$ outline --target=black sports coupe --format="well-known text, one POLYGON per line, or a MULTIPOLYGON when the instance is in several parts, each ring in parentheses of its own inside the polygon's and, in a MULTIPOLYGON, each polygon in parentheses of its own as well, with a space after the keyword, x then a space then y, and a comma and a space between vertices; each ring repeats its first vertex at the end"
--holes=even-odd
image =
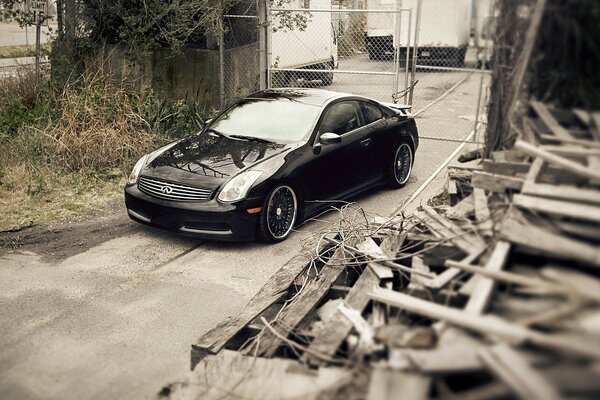
POLYGON ((281 89, 260 91, 238 101, 223 111, 198 133, 170 144, 142 157, 135 166, 124 190, 128 214, 133 220, 182 234, 217 240, 261 240, 276 243, 287 238, 295 225, 330 206, 333 201, 342 200, 380 184, 397 189, 408 182, 414 162, 414 155, 419 143, 416 124, 407 107, 381 103, 364 97, 317 89, 281 89))

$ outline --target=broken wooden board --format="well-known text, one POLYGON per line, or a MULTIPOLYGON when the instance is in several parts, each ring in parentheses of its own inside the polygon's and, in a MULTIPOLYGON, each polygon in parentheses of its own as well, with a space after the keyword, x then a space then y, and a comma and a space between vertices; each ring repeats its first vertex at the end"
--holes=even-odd
POLYGON ((600 207, 567 201, 554 200, 524 195, 517 195, 519 194, 513 196, 513 204, 520 208, 553 215, 591 221, 596 223, 600 223, 600 207))
MULTIPOLYGON (((344 260, 349 256, 342 248, 338 248, 328 262, 324 265, 319 274, 317 279, 309 279, 304 285, 299 293, 295 296, 293 301, 286 305, 279 314, 277 318, 277 326, 282 326, 293 330, 309 312, 315 308, 319 302, 326 294, 333 283, 345 271, 344 260)), ((260 356, 272 357, 283 343, 282 339, 265 328, 259 341, 254 342, 259 347, 256 350, 252 345, 247 349, 248 353, 256 352, 260 356)), ((287 336, 289 332, 287 332, 282 335, 287 336)))
POLYGON ((532 343, 538 346, 551 348, 557 351, 564 351, 596 359, 600 358, 600 348, 595 348, 576 338, 565 338, 561 336, 546 334, 522 327, 492 315, 485 315, 481 316, 470 314, 465 311, 418 299, 406 294, 387 289, 376 288, 368 294, 372 300, 376 301, 434 319, 443 321, 496 338, 500 338, 512 344, 532 343))
POLYGON ((536 101, 530 101, 529 103, 548 130, 553 133, 554 136, 561 139, 572 139, 573 137, 565 128, 560 125, 552 115, 546 105, 540 102, 536 101))
POLYGON ((544 150, 521 140, 517 140, 514 147, 535 157, 541 158, 548 162, 559 166, 567 170, 585 177, 593 179, 600 179, 600 172, 587 167, 579 163, 544 150))
POLYGON ((493 223, 488 205, 487 198, 483 189, 476 188, 473 190, 474 200, 475 215, 478 222, 478 228, 484 236, 492 236, 493 232, 493 223))
POLYGON ((400 397, 404 400, 425 400, 429 398, 429 394, 432 378, 428 376, 385 368, 377 367, 372 370, 368 393, 367 400, 394 400, 400 397))
POLYGON ((499 344, 491 347, 480 349, 480 356, 491 371, 512 390, 520 398, 524 400, 557 400, 562 399, 560 392, 552 383, 541 374, 529 365, 529 363, 516 351, 506 344, 499 344))
MULTIPOLYGON (((191 356, 191 368, 193 369, 200 360, 207 355, 218 353, 224 346, 231 339, 261 313, 284 296, 296 278, 304 271, 308 264, 313 258, 307 254, 300 254, 290 260, 279 270, 269 278, 267 282, 242 310, 234 316, 220 323, 214 328, 203 335, 192 345, 191 356)), ((325 248, 324 246, 319 249, 319 253, 323 252, 325 248)))
POLYGON ((462 219, 467 218, 469 214, 473 213, 475 208, 473 193, 464 198, 460 201, 454 206, 450 208, 446 211, 446 216, 449 218, 458 219, 462 219))
POLYGON ((518 220, 513 215, 505 219, 500 230, 500 234, 504 239, 525 249, 532 250, 537 254, 554 257, 561 259, 572 260, 600 268, 600 249, 585 242, 569 238, 563 235, 551 232, 546 229, 524 222, 518 220))
POLYGON ((473 187, 499 193, 503 193, 509 190, 521 190, 524 180, 521 178, 484 172, 474 172, 471 183, 473 187))
MULTIPOLYGON (((480 277, 475 286, 465 308, 466 312, 478 315, 484 313, 491 299, 496 283, 494 279, 486 277, 480 277)), ((498 241, 490 257, 483 268, 493 271, 498 271, 504 269, 510 249, 510 244, 503 241, 498 241)))
POLYGON ((518 174, 526 174, 529 170, 531 164, 524 162, 511 162, 503 161, 483 160, 483 171, 494 174, 514 176, 518 174))
MULTIPOLYGON (((335 355, 336 351, 348 335, 352 329, 352 322, 348 319, 338 310, 332 316, 314 335, 314 340, 309 344, 309 349, 319 353, 331 356, 335 355)), ((376 274, 370 269, 366 268, 345 298, 344 303, 349 307, 360 312, 362 312, 369 302, 368 293, 373 287, 379 284, 380 280, 376 274)), ((318 361, 315 357, 311 357, 310 353, 305 353, 303 358, 314 363, 318 361)))
POLYGON ((237 399, 266 400, 295 399, 318 399, 328 390, 333 390, 349 382, 351 378, 351 371, 339 368, 321 368, 317 371, 311 371, 296 361, 277 358, 269 359, 246 356, 234 351, 224 350, 218 354, 206 357, 188 377, 185 381, 174 383, 169 386, 170 391, 169 400, 204 399, 208 400, 237 399))
POLYGON ((446 218, 437 213, 434 209, 428 206, 422 206, 423 210, 422 212, 416 212, 415 216, 420 219, 422 223, 430 229, 434 235, 444 238, 463 251, 468 254, 476 253, 486 246, 481 238, 472 234, 469 234, 463 230, 446 218))

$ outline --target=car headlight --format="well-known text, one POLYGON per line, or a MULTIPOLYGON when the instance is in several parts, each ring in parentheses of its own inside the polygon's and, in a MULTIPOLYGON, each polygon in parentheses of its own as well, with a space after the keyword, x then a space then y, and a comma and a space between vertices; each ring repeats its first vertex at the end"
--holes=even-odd
POLYGON ((233 178, 228 182, 225 185, 218 196, 219 201, 226 202, 234 202, 245 198, 248 192, 257 179, 262 175, 262 171, 249 170, 241 173, 233 178))
POLYGON ((138 160, 133 169, 130 175, 128 180, 128 184, 131 185, 137 183, 141 170, 145 164, 148 157, 148 155, 144 155, 143 157, 138 160))

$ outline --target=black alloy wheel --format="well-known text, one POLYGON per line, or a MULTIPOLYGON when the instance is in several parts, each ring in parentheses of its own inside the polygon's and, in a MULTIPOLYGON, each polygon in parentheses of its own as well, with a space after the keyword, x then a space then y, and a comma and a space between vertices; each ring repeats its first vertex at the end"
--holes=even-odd
POLYGON ((262 210, 259 223, 259 233, 262 240, 269 242, 277 242, 285 240, 291 232, 294 226, 297 216, 298 202, 297 197, 294 191, 290 186, 284 185, 278 185, 269 195, 262 210))
POLYGON ((391 171, 389 171, 388 180, 388 186, 395 188, 399 188, 405 186, 409 179, 412 171, 413 161, 413 152, 411 147, 407 142, 402 142, 397 148, 394 154, 393 161, 390 167, 391 171))

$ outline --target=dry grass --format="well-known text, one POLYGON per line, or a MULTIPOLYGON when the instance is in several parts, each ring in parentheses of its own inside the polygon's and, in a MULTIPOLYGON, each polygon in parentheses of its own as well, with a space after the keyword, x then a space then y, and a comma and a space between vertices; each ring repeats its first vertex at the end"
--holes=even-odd
POLYGON ((116 168, 125 168, 133 159, 137 159, 158 143, 157 133, 152 132, 150 124, 145 120, 138 106, 143 103, 140 95, 129 93, 121 86, 112 85, 105 76, 88 73, 79 80, 68 85, 55 101, 59 113, 55 120, 49 121, 48 126, 35 131, 49 140, 50 145, 54 147, 54 154, 58 163, 70 171, 78 171, 82 169, 90 169, 103 172, 116 168))
POLYGON ((17 228, 34 224, 42 224, 52 221, 64 221, 74 216, 104 208, 108 203, 121 196, 121 189, 124 184, 124 177, 107 180, 102 180, 79 173, 73 173, 61 175, 54 174, 50 171, 37 171, 30 166, 24 165, 20 165, 8 169, 2 180, 0 188, 0 231, 17 228))

